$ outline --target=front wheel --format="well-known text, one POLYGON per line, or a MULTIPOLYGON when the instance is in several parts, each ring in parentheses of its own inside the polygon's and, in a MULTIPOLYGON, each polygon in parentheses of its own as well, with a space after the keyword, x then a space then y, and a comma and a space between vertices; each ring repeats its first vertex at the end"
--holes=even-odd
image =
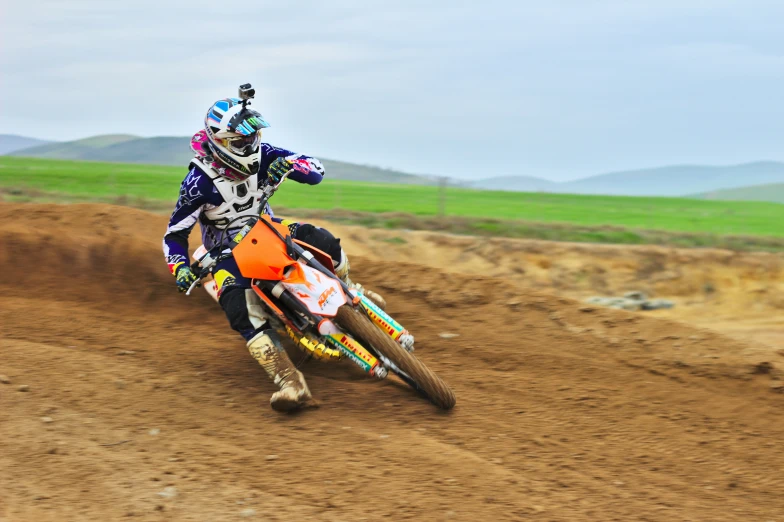
POLYGON ((457 401, 450 387, 431 371, 427 366, 379 329, 366 315, 348 305, 341 306, 335 319, 337 323, 351 334, 370 345, 406 373, 416 384, 418 389, 422 391, 432 403, 445 410, 452 409, 457 401))

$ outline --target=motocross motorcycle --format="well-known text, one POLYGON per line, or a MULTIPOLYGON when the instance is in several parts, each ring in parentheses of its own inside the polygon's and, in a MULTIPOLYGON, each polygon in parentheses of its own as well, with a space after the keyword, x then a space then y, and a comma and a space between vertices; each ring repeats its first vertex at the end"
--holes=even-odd
MULTIPOLYGON (((282 334, 289 336, 300 349, 317 359, 332 361, 349 359, 374 378, 385 379, 392 373, 442 409, 449 410, 455 405, 456 400, 451 388, 413 354, 414 338, 406 329, 359 291, 352 289, 335 275, 330 256, 308 244, 292 239, 287 226, 274 222, 266 213, 247 221, 233 238, 229 248, 219 246, 208 252, 202 245, 194 255, 195 261, 191 267, 198 278, 188 291, 187 295, 210 274, 211 270, 221 259, 233 255, 242 275, 252 280, 252 289, 260 299, 268 321, 282 334)), ((260 208, 266 208, 266 203, 288 177, 288 173, 278 183, 264 186, 260 208)), ((217 301, 217 290, 214 280, 204 284, 206 289, 217 301)))

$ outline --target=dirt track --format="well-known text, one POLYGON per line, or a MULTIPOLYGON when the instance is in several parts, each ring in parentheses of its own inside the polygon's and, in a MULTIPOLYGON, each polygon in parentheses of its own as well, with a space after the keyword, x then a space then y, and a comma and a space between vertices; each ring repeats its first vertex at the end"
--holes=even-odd
POLYGON ((677 323, 620 312, 587 308, 568 299, 518 290, 493 279, 477 279, 411 264, 377 264, 355 258, 357 279, 387 296, 392 314, 417 335, 418 355, 456 389, 458 407, 444 415, 395 382, 369 382, 354 367, 306 363, 304 370, 323 407, 293 416, 279 416, 266 405, 273 388, 213 303, 203 294, 187 299, 177 294, 158 250, 165 218, 131 210, 98 206, 24 206, 24 220, 17 205, 0 205, 0 370, 11 382, 0 386, 0 520, 240 520, 637 520, 784 520, 783 394, 777 393, 784 359, 760 348, 677 323), (460 335, 447 341, 438 337, 443 331, 460 335))

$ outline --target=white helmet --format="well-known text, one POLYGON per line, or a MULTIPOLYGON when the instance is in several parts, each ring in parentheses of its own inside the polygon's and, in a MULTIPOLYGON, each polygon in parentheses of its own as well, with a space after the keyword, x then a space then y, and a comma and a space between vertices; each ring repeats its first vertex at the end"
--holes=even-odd
POLYGON ((249 103, 248 99, 228 98, 215 102, 205 117, 205 128, 210 150, 214 160, 225 168, 217 169, 221 175, 233 181, 243 180, 258 172, 260 164, 260 151, 261 129, 270 127, 260 113, 247 107, 249 103))

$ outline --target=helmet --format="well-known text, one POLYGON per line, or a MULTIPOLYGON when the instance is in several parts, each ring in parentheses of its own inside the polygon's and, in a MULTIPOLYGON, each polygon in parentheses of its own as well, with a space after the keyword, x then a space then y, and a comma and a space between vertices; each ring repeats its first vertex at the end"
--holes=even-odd
POLYGON ((249 101, 236 98, 227 98, 214 103, 205 117, 205 126, 207 141, 206 145, 213 158, 222 168, 217 169, 220 174, 226 178, 233 181, 243 180, 258 172, 260 164, 260 151, 261 129, 270 127, 260 113, 247 107, 249 101))

